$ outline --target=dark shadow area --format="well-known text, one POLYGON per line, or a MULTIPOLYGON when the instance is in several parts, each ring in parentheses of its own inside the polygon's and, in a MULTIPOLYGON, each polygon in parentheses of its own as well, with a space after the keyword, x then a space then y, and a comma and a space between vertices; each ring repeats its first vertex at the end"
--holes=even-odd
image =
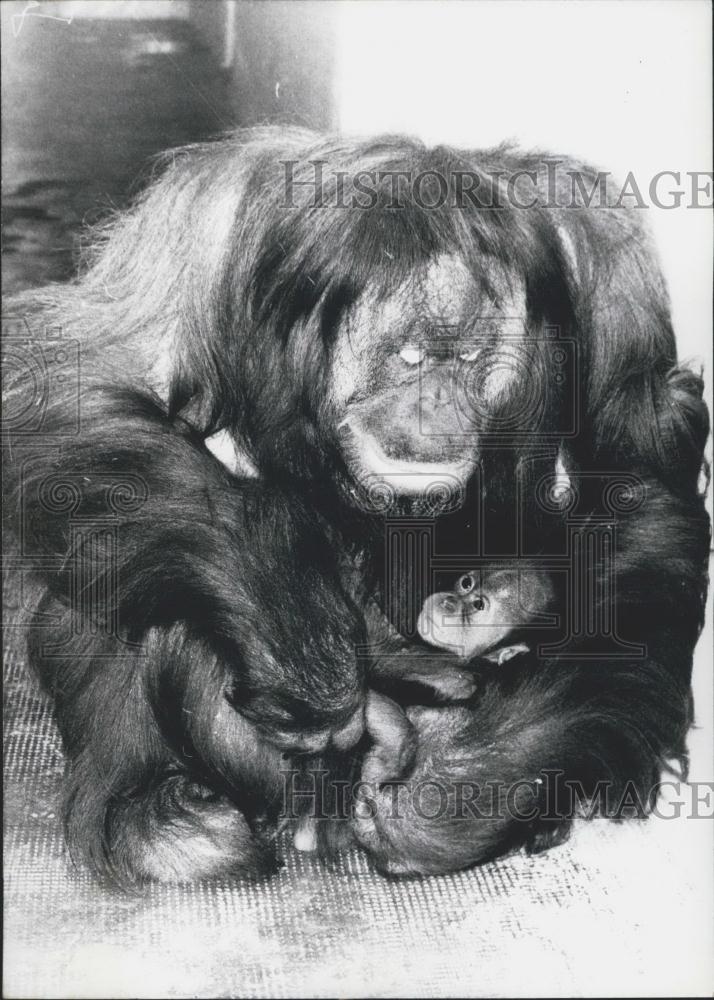
POLYGON ((332 122, 329 16, 314 18, 314 4, 217 2, 183 4, 188 16, 162 19, 74 18, 70 23, 56 16, 26 16, 20 25, 16 17, 25 4, 3 4, 2 76, 3 80, 3 292, 12 292, 70 278, 82 253, 82 230, 124 207, 151 175, 151 158, 163 150, 212 137, 232 127, 279 120, 324 128, 332 122))

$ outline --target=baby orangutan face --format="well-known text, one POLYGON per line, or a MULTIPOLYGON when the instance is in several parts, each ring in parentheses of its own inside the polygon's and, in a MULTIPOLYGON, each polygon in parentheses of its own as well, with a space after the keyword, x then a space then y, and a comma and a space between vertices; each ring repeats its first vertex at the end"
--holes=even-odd
POLYGON ((433 593, 424 603, 417 625, 419 634, 424 641, 439 648, 448 650, 465 659, 479 655, 502 662, 527 648, 523 644, 503 645, 503 641, 518 628, 528 624, 537 615, 546 609, 552 598, 552 588, 545 574, 531 570, 498 570, 486 572, 475 570, 461 575, 451 591, 433 593))

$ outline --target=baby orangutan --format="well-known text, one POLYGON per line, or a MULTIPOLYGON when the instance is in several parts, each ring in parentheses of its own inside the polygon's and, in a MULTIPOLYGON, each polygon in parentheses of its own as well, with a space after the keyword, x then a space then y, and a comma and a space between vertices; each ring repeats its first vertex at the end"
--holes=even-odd
POLYGON ((462 659, 481 656, 500 663, 529 648, 524 644, 500 645, 505 638, 516 629, 525 625, 536 615, 544 611, 553 596, 550 581, 545 574, 535 571, 496 570, 485 573, 474 570, 460 576, 451 592, 436 592, 426 600, 418 620, 417 627, 420 637, 431 645, 451 651, 462 659))
MULTIPOLYGON (((437 731, 442 727, 439 745, 448 746, 455 720, 463 718, 457 709, 453 717, 447 705, 470 700, 477 690, 479 674, 491 671, 529 649, 523 641, 504 643, 512 634, 520 638, 530 622, 546 609, 553 597, 549 577, 535 570, 490 569, 474 570, 459 576, 451 591, 434 593, 425 601, 417 622, 419 637, 438 651, 408 641, 393 629, 375 605, 367 609, 367 621, 373 652, 367 678, 370 686, 379 690, 368 692, 366 715, 372 746, 364 760, 359 787, 365 787, 405 775, 422 755, 421 733, 410 721, 417 704, 404 709, 401 704, 413 702, 446 705, 432 710, 437 731)), ((299 851, 318 850, 317 824, 307 815, 297 825, 293 843, 299 851)), ((374 838, 366 834, 367 825, 358 818, 363 804, 357 799, 357 833, 364 846, 374 851, 374 838)), ((393 873, 401 869, 392 857, 382 867, 393 873)), ((471 709, 463 709, 464 719, 470 718, 471 709)), ((382 855, 376 850, 378 865, 382 855)))
POLYGON ((439 702, 459 701, 471 697, 476 689, 476 672, 488 661, 500 664, 529 649, 523 640, 529 625, 548 608, 553 596, 551 583, 547 575, 537 570, 489 569, 471 571, 459 576, 452 590, 434 593, 426 599, 417 622, 417 631, 423 642, 438 649, 440 653, 419 644, 410 643, 384 622, 368 615, 368 631, 376 649, 368 673, 372 686, 401 700, 405 686, 427 687, 439 702))
POLYGON ((544 720, 529 717, 529 686, 542 683, 532 675, 538 665, 524 639, 554 598, 549 576, 537 570, 498 569, 463 573, 450 591, 433 593, 425 602, 416 627, 422 640, 444 652, 436 654, 403 644, 397 653, 376 657, 373 684, 381 690, 369 692, 366 714, 367 730, 374 744, 366 755, 355 796, 353 828, 358 841, 368 850, 380 870, 392 874, 427 874, 459 869, 490 857, 505 837, 512 837, 514 846, 538 835, 529 820, 537 815, 542 782, 532 765, 529 748, 544 720), (484 766, 502 757, 504 785, 483 784, 484 766), (416 696, 413 704, 404 704, 404 683, 429 688, 438 704, 416 696), (521 712, 514 728, 512 712, 515 704, 521 712))

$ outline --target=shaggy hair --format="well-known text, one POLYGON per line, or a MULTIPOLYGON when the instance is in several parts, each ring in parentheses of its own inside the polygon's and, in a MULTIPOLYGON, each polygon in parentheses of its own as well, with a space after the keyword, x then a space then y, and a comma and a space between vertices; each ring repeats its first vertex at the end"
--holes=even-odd
MULTIPOLYGON (((678 366, 664 282, 638 218, 614 205, 561 207, 545 195, 551 178, 546 157, 502 148, 472 153, 394 136, 362 141, 286 129, 263 129, 171 152, 135 207, 107 225, 77 281, 28 293, 9 305, 30 331, 22 343, 34 362, 8 385, 12 413, 26 413, 39 362, 46 388, 36 424, 9 423, 6 476, 8 507, 22 564, 33 572, 37 590, 29 630, 31 659, 52 697, 69 762, 65 816, 71 850, 111 880, 178 879, 270 869, 281 810, 281 767, 326 768, 338 779, 350 773, 377 784, 369 809, 359 809, 351 827, 382 869, 395 872, 441 872, 482 861, 519 845, 543 846, 563 836, 578 804, 554 804, 539 775, 558 768, 591 795, 602 779, 618 791, 632 781, 646 810, 659 770, 672 757, 685 764, 692 652, 703 620, 709 526, 698 484, 709 423, 699 377, 678 366), (574 404, 580 421, 566 448, 569 479, 585 500, 582 531, 598 520, 587 476, 626 473, 640 477, 647 500, 618 519, 614 569, 620 639, 646 646, 646 656, 591 660, 586 644, 570 657, 524 654, 499 667, 478 658, 458 668, 473 673, 475 692, 459 704, 441 704, 385 681, 384 664, 365 647, 370 609, 382 598, 384 525, 364 501, 341 447, 330 392, 330 361, 339 332, 361 302, 385 301, 443 254, 461 261, 484 294, 499 297, 494 269, 524 286, 530 330, 556 327, 577 345, 577 382, 562 390, 533 368, 534 390, 548 400, 541 424, 483 452, 463 510, 436 520, 445 547, 458 554, 468 542, 476 495, 483 504, 483 532, 501 553, 517 511, 517 476, 574 404), (517 812, 486 816, 415 809, 411 779, 483 789, 529 782, 517 812), (377 182, 365 205, 340 202, 343 182, 399 170, 447 180, 449 198, 441 205, 437 180, 394 201, 393 183, 377 182), (43 344, 54 329, 80 346, 79 388, 43 344), (254 478, 226 470, 205 443, 221 431, 236 441, 254 478), (453 205, 455 177, 469 177, 469 195, 453 205), (533 195, 527 176, 535 177, 541 202, 528 210, 517 207, 533 195), (395 815, 389 783, 396 781, 404 807, 395 815)), ((546 556, 565 518, 547 524, 528 483, 527 530, 546 556)), ((591 188, 597 176, 590 168, 561 160, 591 188)), ((558 172, 556 193, 570 194, 570 177, 558 172)))

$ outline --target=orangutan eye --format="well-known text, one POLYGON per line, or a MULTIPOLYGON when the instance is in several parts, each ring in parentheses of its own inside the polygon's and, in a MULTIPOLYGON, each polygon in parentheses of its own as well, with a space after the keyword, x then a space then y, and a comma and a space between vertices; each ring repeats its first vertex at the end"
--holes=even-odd
POLYGON ((468 363, 476 361, 477 357, 481 352, 481 348, 477 347, 470 351, 459 356, 461 361, 468 363))
POLYGON ((411 345, 407 345, 400 350, 399 354, 402 359, 407 365, 414 366, 421 364, 425 358, 425 351, 421 348, 411 345))

